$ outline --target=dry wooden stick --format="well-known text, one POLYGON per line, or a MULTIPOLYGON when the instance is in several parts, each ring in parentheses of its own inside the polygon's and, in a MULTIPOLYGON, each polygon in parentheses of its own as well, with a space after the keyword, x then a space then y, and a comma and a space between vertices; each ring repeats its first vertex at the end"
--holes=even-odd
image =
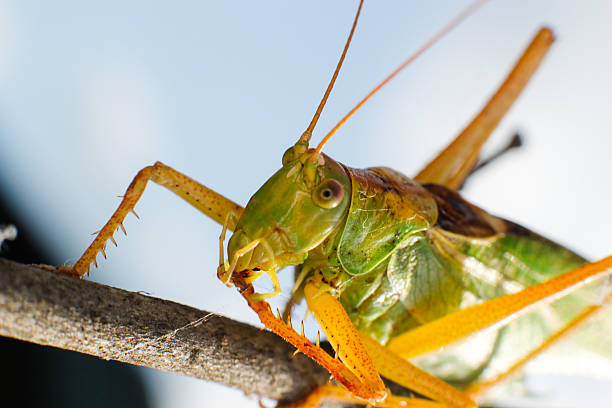
POLYGON ((104 359, 114 360, 178 373, 224 384, 254 395, 285 401, 298 401, 317 385, 327 383, 329 373, 301 354, 291 359, 294 348, 274 334, 251 326, 184 305, 46 271, 39 268, 0 259, 0 335, 97 356, 104 359))
MULTIPOLYGON (((318 385, 328 383, 329 373, 308 358, 300 354, 291 359, 295 349, 273 333, 211 313, 177 303, 58 274, 30 265, 24 265, 0 258, 0 335, 39 344, 80 352, 98 357, 177 373, 219 383, 240 389, 246 393, 286 402, 299 401, 318 385)), ((409 391, 392 383, 387 383, 393 393, 400 395, 412 395, 409 391)), ((347 404, 327 402, 325 408, 349 407, 347 404)))

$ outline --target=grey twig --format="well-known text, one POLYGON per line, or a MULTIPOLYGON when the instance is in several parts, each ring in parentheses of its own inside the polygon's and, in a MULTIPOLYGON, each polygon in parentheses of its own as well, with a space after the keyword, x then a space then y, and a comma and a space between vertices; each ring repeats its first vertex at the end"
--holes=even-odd
POLYGON ((0 259, 0 335, 97 356, 103 359, 114 360, 182 374, 228 385, 242 390, 247 393, 283 401, 297 401, 318 385, 326 383, 329 373, 301 354, 292 359, 293 347, 272 333, 188 306, 50 272, 34 266, 24 265, 0 259))

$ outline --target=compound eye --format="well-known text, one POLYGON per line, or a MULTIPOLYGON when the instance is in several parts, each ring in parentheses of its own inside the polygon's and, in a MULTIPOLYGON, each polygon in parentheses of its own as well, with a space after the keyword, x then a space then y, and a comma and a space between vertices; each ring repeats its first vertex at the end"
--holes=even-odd
POLYGON ((344 197, 344 188, 341 183, 334 179, 327 179, 320 183, 312 192, 312 199, 316 205, 322 208, 329 209, 337 207, 342 201, 344 197))

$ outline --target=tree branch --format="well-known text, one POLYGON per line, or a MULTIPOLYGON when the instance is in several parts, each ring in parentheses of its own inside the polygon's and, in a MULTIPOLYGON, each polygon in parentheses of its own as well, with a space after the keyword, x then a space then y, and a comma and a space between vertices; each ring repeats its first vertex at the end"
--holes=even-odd
POLYGON ((247 393, 283 401, 297 401, 318 385, 326 383, 329 375, 325 370, 303 355, 290 358, 295 349, 275 334, 235 321, 184 305, 54 273, 35 267, 0 259, 0 335, 97 356, 101 358, 149 367, 217 382, 240 389, 247 393))

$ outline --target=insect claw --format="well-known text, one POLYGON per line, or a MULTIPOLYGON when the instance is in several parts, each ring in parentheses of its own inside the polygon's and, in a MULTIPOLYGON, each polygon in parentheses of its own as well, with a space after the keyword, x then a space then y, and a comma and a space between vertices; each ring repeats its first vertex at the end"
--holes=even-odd
POLYGON ((296 355, 300 353, 299 349, 296 349, 292 354, 290 358, 292 358, 293 359, 296 355))

